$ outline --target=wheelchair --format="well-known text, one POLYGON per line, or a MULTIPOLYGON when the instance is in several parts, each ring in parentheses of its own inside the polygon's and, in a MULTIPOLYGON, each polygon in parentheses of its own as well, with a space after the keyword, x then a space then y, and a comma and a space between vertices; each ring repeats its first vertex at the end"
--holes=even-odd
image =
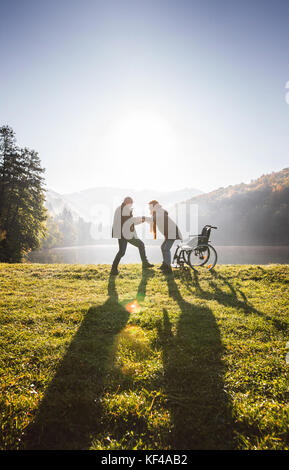
POLYGON ((175 253, 173 259, 173 267, 182 267, 186 264, 193 269, 203 266, 210 270, 214 268, 217 262, 217 253, 215 249, 211 244, 210 240, 211 230, 213 229, 217 229, 217 227, 210 225, 205 225, 202 230, 201 234, 197 235, 190 235, 188 239, 181 242, 176 248, 175 253))

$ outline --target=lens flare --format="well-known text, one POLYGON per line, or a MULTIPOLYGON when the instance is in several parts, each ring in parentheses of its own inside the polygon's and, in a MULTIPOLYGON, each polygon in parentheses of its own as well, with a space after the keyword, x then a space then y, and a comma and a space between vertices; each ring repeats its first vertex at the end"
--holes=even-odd
POLYGON ((133 300, 126 305, 125 309, 130 313, 136 313, 140 312, 141 308, 137 300, 133 300))

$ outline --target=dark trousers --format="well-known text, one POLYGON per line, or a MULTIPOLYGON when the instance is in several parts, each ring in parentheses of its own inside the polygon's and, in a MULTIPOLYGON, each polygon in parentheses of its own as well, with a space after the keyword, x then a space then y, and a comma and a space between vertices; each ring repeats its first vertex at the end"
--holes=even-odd
POLYGON ((146 263, 147 261, 144 243, 138 238, 133 238, 128 240, 126 239, 118 239, 119 246, 119 250, 116 255, 112 265, 113 268, 116 269, 120 261, 120 260, 125 254, 127 247, 127 243, 129 243, 134 246, 138 248, 142 262, 142 263, 146 263))
POLYGON ((169 239, 165 239, 161 246, 161 249, 163 257, 163 264, 165 264, 169 266, 171 265, 171 253, 170 251, 175 241, 176 240, 169 239))

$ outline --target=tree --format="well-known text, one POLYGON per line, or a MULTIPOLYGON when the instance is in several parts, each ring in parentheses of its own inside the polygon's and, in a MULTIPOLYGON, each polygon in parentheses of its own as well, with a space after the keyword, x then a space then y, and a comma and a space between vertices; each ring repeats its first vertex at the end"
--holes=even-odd
POLYGON ((90 232, 91 230, 91 222, 86 222, 83 218, 79 217, 77 223, 77 244, 80 245, 87 245, 94 242, 90 232))
POLYGON ((37 153, 33 150, 27 148, 21 149, 16 146, 15 132, 8 126, 2 126, 0 129, 0 232, 2 236, 0 240, 0 261, 5 262, 21 262, 26 253, 39 247, 41 240, 45 234, 45 223, 47 215, 44 205, 45 198, 43 185, 45 180, 42 175, 44 171, 37 153))
POLYGON ((62 242, 63 237, 59 229, 59 227, 57 223, 54 218, 50 215, 48 215, 46 226, 46 233, 44 238, 42 239, 40 249, 50 249, 54 247, 59 246, 63 243, 62 242))
POLYGON ((73 217, 70 210, 65 207, 64 208, 60 214, 56 217, 56 221, 58 225, 62 238, 62 242, 61 245, 64 246, 71 246, 75 245, 77 238, 77 233, 73 217))

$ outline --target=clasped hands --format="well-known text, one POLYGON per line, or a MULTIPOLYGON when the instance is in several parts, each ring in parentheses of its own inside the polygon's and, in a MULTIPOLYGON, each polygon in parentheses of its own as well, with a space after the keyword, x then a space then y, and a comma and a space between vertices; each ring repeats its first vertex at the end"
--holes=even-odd
POLYGON ((151 217, 142 216, 141 219, 141 223, 146 222, 151 223, 152 219, 151 217))

